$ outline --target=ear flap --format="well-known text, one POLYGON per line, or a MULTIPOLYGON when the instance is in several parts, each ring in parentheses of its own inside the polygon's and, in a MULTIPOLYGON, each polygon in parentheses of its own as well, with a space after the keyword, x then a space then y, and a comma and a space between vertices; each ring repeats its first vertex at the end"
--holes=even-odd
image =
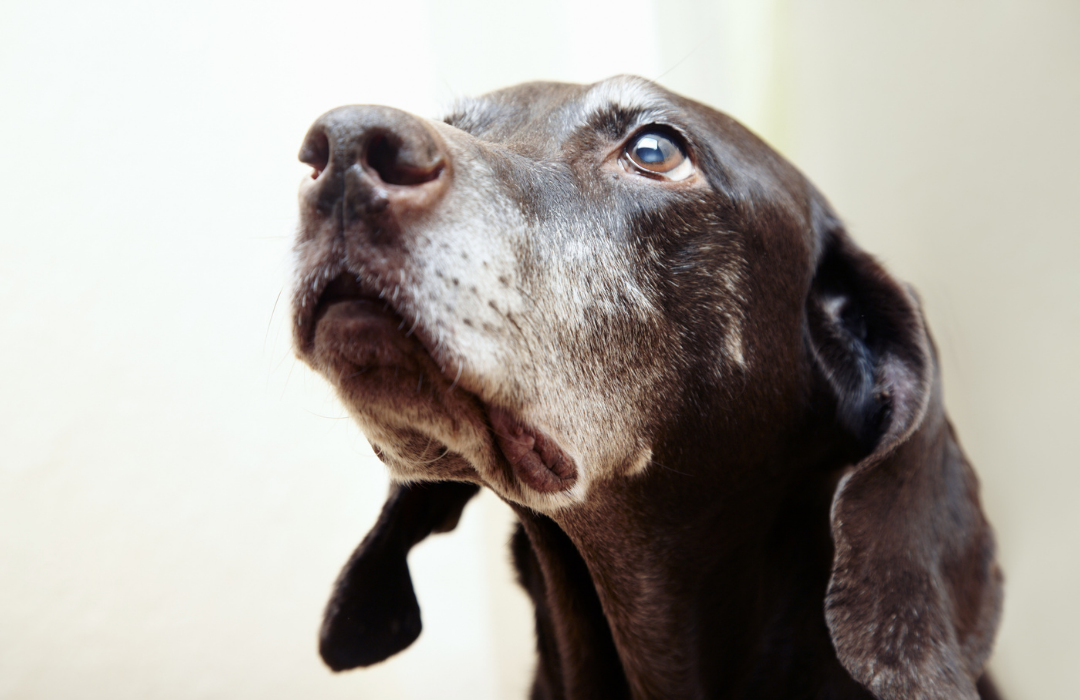
POLYGON ((335 672, 380 662, 406 648, 419 636, 421 629, 420 613, 405 557, 411 548, 432 533, 448 532, 456 526, 465 505, 478 491, 477 485, 453 482, 430 482, 411 484, 394 484, 377 522, 352 555, 339 576, 326 609, 320 635, 320 653, 325 663, 335 672))
POLYGON ((959 447, 944 413, 936 356, 915 299, 867 255, 855 247, 831 218, 820 240, 823 246, 808 302, 808 341, 815 364, 836 396, 838 421, 861 441, 869 454, 843 476, 832 501, 831 524, 835 550, 833 568, 825 602, 826 619, 839 660, 852 676, 882 700, 979 700, 976 686, 991 648, 1001 608, 1001 574, 994 560, 994 537, 981 511, 976 478, 959 447))

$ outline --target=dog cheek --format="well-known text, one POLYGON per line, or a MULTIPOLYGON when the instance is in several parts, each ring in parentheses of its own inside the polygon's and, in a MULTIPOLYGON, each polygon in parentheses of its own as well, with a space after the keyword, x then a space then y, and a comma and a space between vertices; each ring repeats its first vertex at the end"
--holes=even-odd
POLYGON ((597 211, 594 216, 526 216, 507 196, 491 196, 501 188, 482 164, 459 165, 454 190, 444 199, 437 215, 430 218, 411 255, 421 289, 417 296, 424 318, 436 319, 439 362, 462 368, 449 377, 487 402, 515 408, 524 419, 542 429, 576 461, 580 478, 560 499, 583 494, 595 478, 641 472, 649 462, 650 447, 641 435, 649 393, 654 391, 663 352, 654 341, 664 320, 655 293, 642 284, 626 234, 608 217, 597 211), (604 229, 582 223, 589 220, 614 226, 604 229))

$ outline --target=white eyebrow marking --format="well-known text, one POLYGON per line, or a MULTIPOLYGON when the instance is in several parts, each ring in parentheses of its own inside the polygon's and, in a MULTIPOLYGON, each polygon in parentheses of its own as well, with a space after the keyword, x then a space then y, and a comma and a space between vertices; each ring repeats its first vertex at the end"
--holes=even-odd
POLYGON ((594 85, 581 101, 582 114, 587 117, 603 110, 615 107, 630 111, 644 111, 656 109, 661 106, 655 87, 643 79, 635 76, 617 76, 594 85))

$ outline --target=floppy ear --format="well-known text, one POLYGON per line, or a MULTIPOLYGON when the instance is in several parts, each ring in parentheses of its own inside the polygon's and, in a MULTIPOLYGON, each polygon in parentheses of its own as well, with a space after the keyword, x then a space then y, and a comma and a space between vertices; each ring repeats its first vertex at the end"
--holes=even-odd
POLYGON ((339 576, 326 609, 320 635, 320 653, 325 663, 335 672, 380 662, 406 648, 419 636, 421 629, 420 611, 413 588, 406 559, 409 549, 430 534, 450 531, 456 526, 465 505, 478 491, 477 485, 453 482, 429 482, 412 484, 394 484, 377 522, 352 555, 339 576))
POLYGON ((980 509, 977 481, 959 446, 944 413, 936 357, 915 298, 850 241, 835 220, 823 214, 822 248, 808 301, 808 341, 815 364, 836 397, 838 421, 861 441, 869 454, 844 474, 835 492, 830 514, 835 556, 825 602, 826 619, 838 657, 849 673, 881 700, 979 700, 976 687, 992 645, 1001 607, 1001 574, 995 562, 993 535, 980 509))

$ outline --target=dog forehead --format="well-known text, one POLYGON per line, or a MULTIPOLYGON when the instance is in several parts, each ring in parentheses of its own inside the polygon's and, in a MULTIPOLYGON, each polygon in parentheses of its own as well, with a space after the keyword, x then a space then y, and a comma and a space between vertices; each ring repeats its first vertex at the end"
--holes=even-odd
POLYGON ((551 82, 529 82, 494 91, 478 97, 459 100, 443 121, 486 141, 522 148, 534 153, 545 152, 564 144, 584 128, 596 123, 597 117, 606 113, 616 112, 626 115, 651 115, 658 118, 671 117, 678 109, 666 91, 647 80, 634 76, 617 76, 591 85, 551 82))
MULTIPOLYGON (((528 82, 459 101, 442 121, 467 133, 476 144, 490 144, 497 148, 480 151, 482 159, 498 165, 503 184, 516 184, 510 194, 531 212, 549 214, 570 201, 589 204, 593 198, 569 197, 571 181, 562 165, 592 151, 597 152, 651 124, 663 124, 683 134, 708 185, 691 196, 710 207, 709 221, 721 215, 728 228, 771 239, 793 235, 812 252, 815 248, 811 208, 815 201, 828 211, 828 205, 789 161, 732 117, 640 77, 621 75, 589 85, 553 82, 528 82), (505 158, 502 153, 520 155, 525 159, 505 158)), ((651 211, 650 216, 689 225, 708 223, 700 217, 665 216, 660 209, 683 206, 685 197, 658 188, 615 188, 631 198, 612 211, 651 211)))
POLYGON ((736 199, 758 199, 757 204, 767 206, 780 200, 790 208, 806 212, 808 183, 790 163, 752 132, 730 116, 638 76, 620 75, 589 85, 552 82, 528 82, 458 101, 443 121, 482 141, 504 147, 514 152, 551 162, 561 161, 582 146, 587 149, 628 136, 638 128, 662 123, 684 134, 696 152, 698 164, 714 188, 736 199))

